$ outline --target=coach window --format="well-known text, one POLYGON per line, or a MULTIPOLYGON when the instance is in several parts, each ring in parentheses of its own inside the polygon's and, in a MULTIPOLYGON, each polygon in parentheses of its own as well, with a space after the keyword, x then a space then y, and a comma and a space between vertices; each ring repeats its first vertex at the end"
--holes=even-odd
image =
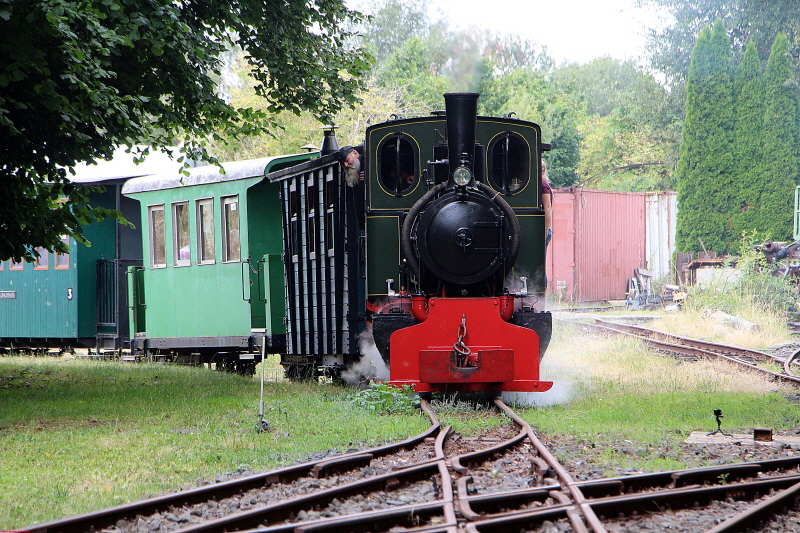
POLYGON ((213 203, 213 199, 202 199, 197 201, 197 212, 196 216, 197 222, 197 246, 200 264, 213 264, 215 260, 214 224, 213 203))
POLYGON ((228 262, 240 261, 240 223, 238 205, 238 196, 222 197, 222 208, 223 218, 222 222, 223 238, 223 261, 228 262))
POLYGON ((47 270, 49 267, 49 252, 45 249, 37 246, 36 250, 39 255, 35 258, 34 263, 34 270, 47 270))
POLYGON ((489 181, 494 189, 506 195, 511 195, 523 190, 530 180, 530 161, 528 145, 520 135, 512 132, 505 132, 493 140, 489 146, 489 181))
POLYGON ((166 266, 165 224, 164 205, 160 205, 150 206, 148 217, 149 225, 151 268, 161 268, 166 266))
POLYGON ((395 196, 400 197, 414 189, 418 181, 417 171, 419 155, 416 144, 411 137, 400 133, 396 133, 386 138, 380 145, 378 149, 378 180, 384 191, 395 196))
POLYGON ((189 223, 188 202, 172 203, 172 230, 173 252, 173 262, 174 266, 190 266, 191 252, 189 230, 189 223))
MULTIPOLYGON (((55 253, 54 260, 54 268, 57 270, 69 270, 70 256, 69 252, 65 253, 55 253)), ((63 243, 69 248, 70 237, 68 236, 61 236, 61 242, 63 243)))
POLYGON ((9 263, 9 269, 12 270, 23 270, 24 268, 24 261, 17 262, 10 258, 9 263))
POLYGON ((5 268, 5 263, 4 261, 0 261, 0 271, 3 271, 5 268))

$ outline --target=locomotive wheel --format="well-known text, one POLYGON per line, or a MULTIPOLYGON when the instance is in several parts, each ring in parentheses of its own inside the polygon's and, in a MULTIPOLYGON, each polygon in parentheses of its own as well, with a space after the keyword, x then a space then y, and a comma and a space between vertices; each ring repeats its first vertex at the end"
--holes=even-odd
POLYGON ((251 377, 255 374, 255 370, 256 364, 254 361, 238 361, 237 368, 236 372, 241 375, 247 377, 251 377))
POLYGON ((291 364, 284 367, 284 376, 291 381, 310 381, 314 376, 314 367, 311 365, 291 364))

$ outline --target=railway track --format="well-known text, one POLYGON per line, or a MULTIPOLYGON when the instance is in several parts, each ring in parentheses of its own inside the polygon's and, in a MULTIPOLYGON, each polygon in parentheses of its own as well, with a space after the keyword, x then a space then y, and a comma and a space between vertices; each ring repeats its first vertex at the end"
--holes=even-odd
POLYGON ((500 437, 464 439, 442 425, 425 400, 420 404, 432 421, 427 431, 403 442, 308 463, 43 524, 26 529, 31 533, 116 532, 157 532, 208 533, 240 530, 267 533, 310 532, 407 532, 421 533, 563 531, 603 533, 609 531, 654 532, 664 529, 659 525, 647 525, 662 514, 683 512, 712 518, 715 527, 682 531, 734 532, 763 522, 791 507, 800 496, 800 456, 747 463, 577 482, 538 438, 531 427, 498 399, 495 407, 513 421, 500 437))
POLYGON ((599 331, 623 334, 637 338, 656 351, 685 358, 697 358, 702 357, 722 359, 732 363, 766 375, 773 379, 790 383, 800 387, 800 378, 795 374, 800 373, 800 366, 798 362, 799 352, 787 358, 779 357, 768 353, 674 335, 638 326, 613 322, 595 318, 595 323, 583 323, 583 325, 599 331))

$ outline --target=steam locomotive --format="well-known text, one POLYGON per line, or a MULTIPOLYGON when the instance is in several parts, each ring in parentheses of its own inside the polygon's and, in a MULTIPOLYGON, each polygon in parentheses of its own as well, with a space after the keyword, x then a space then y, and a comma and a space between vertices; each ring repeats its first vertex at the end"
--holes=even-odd
POLYGON ((477 117, 478 93, 446 93, 446 109, 426 117, 392 120, 369 127, 360 154, 362 179, 345 179, 340 163, 351 158, 352 147, 339 148, 332 131, 326 132, 320 159, 266 176, 270 181, 281 185, 286 283, 286 347, 281 362, 291 377, 338 373, 357 362, 365 351, 362 331, 366 330, 389 369, 390 383, 413 386, 420 394, 441 391, 547 391, 553 383, 540 380, 539 364, 551 337, 551 314, 544 309, 545 271, 545 234, 540 177, 542 144, 540 126, 516 118, 477 117))
POLYGON ((373 336, 383 358, 389 362, 391 383, 413 385, 418 392, 447 391, 546 391, 553 383, 539 380, 539 362, 550 340, 551 315, 543 309, 545 243, 540 179, 541 150, 545 148, 538 125, 520 120, 477 117, 478 93, 450 93, 445 95, 446 113, 427 118, 375 125, 367 131, 369 198, 367 213, 367 284, 373 336), (392 177, 407 175, 419 156, 426 161, 418 182, 402 185, 392 177), (386 258, 396 245, 399 249, 397 257, 386 258), (424 194, 413 196, 414 187, 423 189, 424 194), (399 289, 393 290, 395 278, 399 289))

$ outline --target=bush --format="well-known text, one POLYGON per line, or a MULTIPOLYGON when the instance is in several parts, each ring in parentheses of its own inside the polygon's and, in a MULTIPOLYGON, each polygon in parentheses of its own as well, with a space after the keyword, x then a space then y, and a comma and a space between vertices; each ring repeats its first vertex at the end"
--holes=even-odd
POLYGON ((418 403, 413 387, 409 385, 405 385, 401 387, 379 383, 371 382, 369 388, 356 392, 349 397, 350 402, 357 407, 384 414, 408 412, 413 411, 418 403))

